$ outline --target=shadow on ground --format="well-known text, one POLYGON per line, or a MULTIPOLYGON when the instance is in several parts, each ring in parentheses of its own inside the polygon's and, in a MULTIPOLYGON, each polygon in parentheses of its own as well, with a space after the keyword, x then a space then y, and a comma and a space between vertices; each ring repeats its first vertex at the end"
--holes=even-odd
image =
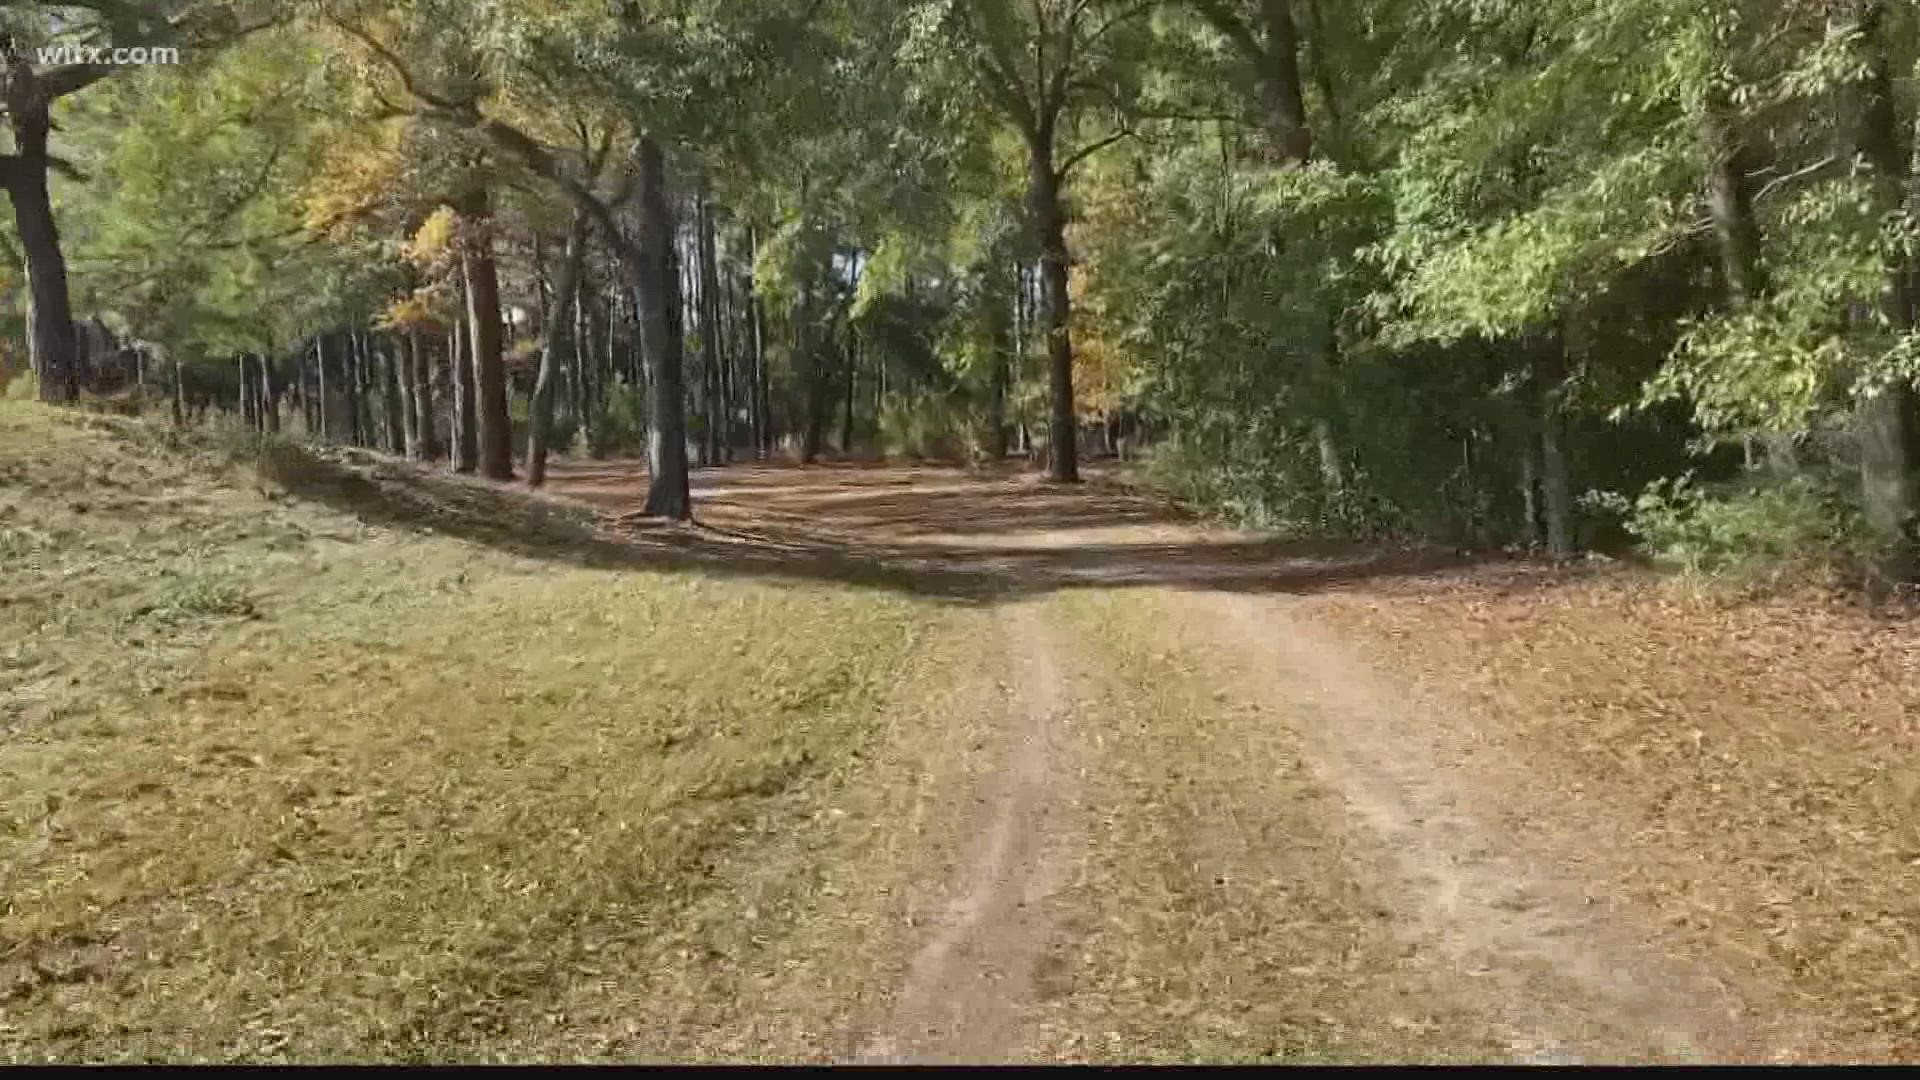
POLYGON ((1009 469, 980 472, 934 466, 820 465, 753 465, 701 471, 694 480, 697 523, 672 525, 634 515, 645 485, 643 468, 632 462, 555 462, 548 491, 537 494, 359 451, 324 450, 281 444, 261 458, 262 475, 294 496, 351 513, 369 523, 452 536, 522 556, 596 568, 699 571, 885 588, 956 601, 991 601, 1078 587, 1164 586, 1251 593, 1306 593, 1382 578, 1427 574, 1471 565, 1454 551, 1281 541, 1202 526, 1098 473, 1084 486, 1057 486, 1009 469))

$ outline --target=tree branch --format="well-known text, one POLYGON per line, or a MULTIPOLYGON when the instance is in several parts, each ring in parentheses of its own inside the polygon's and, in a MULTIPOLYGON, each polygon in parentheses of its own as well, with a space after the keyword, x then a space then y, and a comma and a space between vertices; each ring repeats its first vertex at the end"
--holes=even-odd
POLYGON ((335 28, 357 40, 394 72, 409 96, 433 107, 451 113, 472 113, 475 108, 472 101, 461 102, 435 94, 420 86, 413 73, 401 57, 375 37, 335 15, 329 10, 322 16, 335 28))
POLYGON ((1229 39, 1249 60, 1259 63, 1266 59, 1266 53, 1248 25, 1238 18, 1223 0, 1187 0, 1190 6, 1217 31, 1229 39))
POLYGON ((1777 177, 1758 190, 1752 197, 1752 201, 1757 204, 1774 191, 1787 184, 1806 177, 1834 165, 1839 160, 1836 156, 1830 155, 1792 173, 1777 177))
POLYGON ((98 64, 74 63, 54 68, 40 75, 39 81, 50 101, 76 92, 103 80, 116 70, 110 65, 98 64))
POLYGON ((86 183, 90 181, 89 176, 70 161, 50 153, 47 157, 47 162, 50 170, 78 183, 86 183))
POLYGON ((1136 134, 1131 128, 1123 128, 1106 137, 1098 140, 1070 154, 1058 168, 1056 174, 1059 181, 1064 183, 1073 168, 1097 152, 1136 134))
POLYGON ((982 46, 983 54, 976 58, 975 65, 983 87, 991 98, 1030 136, 1037 131, 1037 120, 1031 104, 1021 90, 1015 67, 998 41, 985 29, 975 24, 973 5, 960 6, 967 32, 982 46))

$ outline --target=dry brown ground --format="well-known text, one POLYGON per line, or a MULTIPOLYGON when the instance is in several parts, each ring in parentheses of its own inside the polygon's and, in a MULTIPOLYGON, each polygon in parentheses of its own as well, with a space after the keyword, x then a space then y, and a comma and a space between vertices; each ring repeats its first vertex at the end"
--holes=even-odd
MULTIPOLYGON (((903 997, 973 977, 1003 999, 988 1026, 916 1032, 924 1055, 1120 1059, 1420 1056, 1541 1060, 1878 1060, 1920 1057, 1913 969, 1920 958, 1920 766, 1914 757, 1920 632, 1814 602, 1731 603, 1692 595, 1627 571, 1579 572, 1516 564, 1472 565, 1443 553, 1289 544, 1193 524, 1107 480, 1061 489, 1027 476, 932 468, 762 466, 709 471, 695 485, 701 525, 636 533, 678 554, 802 576, 823 574, 986 604, 1041 603, 1018 647, 1073 675, 1056 708, 1080 777, 1058 797, 1073 883, 1051 899, 1050 946, 1035 950, 1047 978, 933 967, 903 997), (1330 1001, 1366 985, 1351 1006, 1318 1005, 1318 1032, 1291 1029, 1301 1009, 1249 1026, 1234 1014, 1273 998, 1330 1001), (1004 999, 1025 994, 1026 1036, 1008 1044, 1004 999), (1418 1001, 1371 1023, 1355 1019, 1360 1002, 1418 1001), (1300 940, 1338 944, 1339 963, 1298 954, 1300 940), (1266 882, 1229 897, 1226 881, 1266 882), (1184 859, 1190 881, 1161 864, 1184 859)), ((958 903, 927 935, 920 955, 950 956, 960 939, 1034 935, 1023 906, 981 898, 980 888, 1024 889, 1049 866, 1010 874, 991 854, 956 864, 958 903)), ((556 489, 614 512, 630 508, 638 480, 629 465, 563 466, 556 489)), ((1021 757, 978 779, 998 801, 1021 757)), ((1028 809, 980 819, 987 831, 1036 816, 1028 809)))
POLYGON ((1194 524, 1104 478, 1077 488, 934 467, 741 467, 702 473, 694 527, 631 520, 642 479, 630 463, 561 463, 554 490, 538 497, 359 452, 217 453, 139 424, 0 408, 0 1037, 0 1060, 463 1061, 645 1060, 1484 1061, 1885 1060, 1917 1057, 1916 630, 1817 602, 1718 603, 1630 573, 1468 563, 1441 553, 1295 544, 1194 524))

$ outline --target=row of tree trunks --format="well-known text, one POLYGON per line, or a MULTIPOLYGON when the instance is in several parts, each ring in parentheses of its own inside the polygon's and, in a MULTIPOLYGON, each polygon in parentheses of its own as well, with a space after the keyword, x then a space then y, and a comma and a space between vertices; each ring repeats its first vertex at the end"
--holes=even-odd
POLYGON ((239 409, 244 423, 254 432, 270 435, 279 433, 281 429, 279 409, 280 401, 278 390, 272 376, 271 362, 268 357, 258 354, 247 353, 238 357, 239 409))

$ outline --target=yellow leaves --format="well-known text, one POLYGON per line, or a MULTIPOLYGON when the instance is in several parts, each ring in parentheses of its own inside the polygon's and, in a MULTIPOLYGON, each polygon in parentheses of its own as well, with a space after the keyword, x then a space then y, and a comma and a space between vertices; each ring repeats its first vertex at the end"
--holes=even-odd
POLYGON ((430 290, 420 290, 391 300, 377 321, 380 327, 391 329, 422 329, 438 325, 436 297, 430 290))
POLYGON ((459 231, 458 215, 449 207, 442 205, 418 229, 413 238, 402 248, 402 257, 417 266, 428 267, 441 263, 454 251, 459 231))
POLYGON ((384 130, 370 138, 356 131, 354 139, 336 141, 327 152, 303 199, 307 231, 336 238, 391 197, 401 181, 407 166, 392 134, 384 130))
POLYGON ((1074 305, 1074 371, 1077 409, 1084 415, 1100 415, 1111 411, 1120 405, 1124 396, 1128 359, 1124 346, 1106 336, 1114 324, 1103 316, 1097 296, 1090 290, 1088 275, 1077 266, 1069 274, 1069 293, 1074 305))

